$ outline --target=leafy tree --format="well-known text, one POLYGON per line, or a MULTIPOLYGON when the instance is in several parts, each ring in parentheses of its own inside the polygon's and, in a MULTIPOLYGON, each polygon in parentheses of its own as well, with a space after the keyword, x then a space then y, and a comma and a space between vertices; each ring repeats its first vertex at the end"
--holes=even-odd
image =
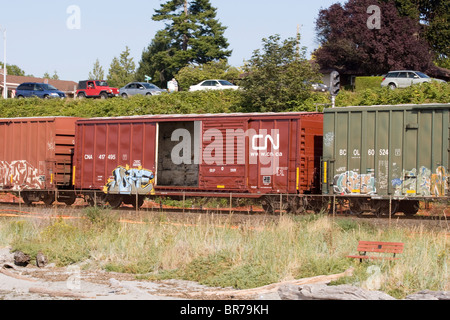
POLYGON ((263 40, 263 50, 255 50, 251 58, 244 67, 244 71, 247 75, 240 83, 244 90, 248 105, 252 105, 252 111, 273 112, 296 110, 302 110, 301 104, 311 96, 310 83, 320 81, 320 75, 317 69, 305 58, 306 54, 306 47, 299 50, 298 46, 300 39, 290 38, 282 41, 279 35, 275 35, 263 40))
POLYGON ((450 0, 393 0, 401 16, 407 16, 412 18, 421 23, 421 37, 427 40, 428 43, 434 53, 435 62, 440 66, 448 68, 450 67, 450 0))
POLYGON ((43 78, 46 79, 60 80, 59 75, 58 75, 56 70, 55 69, 54 74, 53 76, 49 76, 51 75, 47 72, 44 73, 43 78))
MULTIPOLYGON (((8 75, 25 76, 25 71, 24 71, 19 67, 17 65, 13 65, 7 64, 7 73, 8 75)), ((3 69, 4 64, 0 62, 0 69, 3 69)))
POLYGON ((326 9, 320 11, 316 24, 317 37, 321 46, 315 53, 317 61, 322 68, 335 69, 342 72, 357 74, 381 74, 393 69, 415 69, 427 72, 432 66, 432 58, 427 42, 418 36, 421 30, 418 21, 406 16, 401 17, 392 1, 362 0, 349 0, 345 5, 335 4, 326 9), (370 16, 367 12, 368 7, 375 4, 380 7, 381 13, 381 24, 379 29, 368 27, 367 22, 370 16))
POLYGON ((177 73, 175 77, 178 81, 179 85, 183 90, 187 90, 190 86, 198 83, 204 80, 211 79, 222 79, 230 81, 235 83, 238 78, 240 73, 238 69, 229 65, 225 59, 217 61, 211 61, 204 64, 198 65, 190 64, 182 69, 177 73))
POLYGON ((135 78, 135 71, 136 67, 135 63, 131 57, 130 59, 130 50, 127 45, 125 50, 120 54, 120 58, 114 57, 114 58, 110 66, 109 73, 107 78, 109 86, 117 87, 121 87, 134 80, 135 78))
POLYGON ((189 64, 201 64, 226 58, 231 55, 231 51, 227 50, 228 44, 224 34, 226 29, 216 18, 216 9, 211 4, 209 0, 169 0, 159 8, 151 18, 155 21, 166 21, 166 27, 156 33, 155 37, 146 50, 144 50, 137 74, 141 81, 145 75, 151 76, 158 85, 165 86, 167 81, 171 78, 181 69, 189 64))
POLYGON ((94 64, 92 72, 89 73, 88 79, 91 80, 104 80, 105 78, 105 76, 103 68, 100 64, 99 60, 98 58, 94 64))

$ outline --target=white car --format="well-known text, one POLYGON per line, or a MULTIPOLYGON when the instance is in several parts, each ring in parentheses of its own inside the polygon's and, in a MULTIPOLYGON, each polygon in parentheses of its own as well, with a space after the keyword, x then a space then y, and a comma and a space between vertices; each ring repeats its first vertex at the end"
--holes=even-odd
POLYGON ((190 87, 189 91, 193 91, 212 90, 224 90, 228 89, 237 90, 239 89, 239 87, 225 80, 206 80, 196 85, 190 87))
POLYGON ((398 71, 391 71, 382 79, 381 87, 387 86, 391 89, 402 88, 410 87, 409 86, 426 82, 438 81, 439 82, 445 82, 445 81, 438 79, 431 78, 427 75, 423 73, 418 71, 408 70, 402 70, 398 71))

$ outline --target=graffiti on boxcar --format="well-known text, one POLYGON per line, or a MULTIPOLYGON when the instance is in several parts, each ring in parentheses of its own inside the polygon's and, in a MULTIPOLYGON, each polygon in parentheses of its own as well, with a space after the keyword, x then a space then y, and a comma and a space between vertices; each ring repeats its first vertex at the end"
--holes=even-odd
POLYGON ((17 161, 13 161, 9 163, 6 161, 0 161, 0 188, 6 188, 15 190, 24 189, 41 189, 45 188, 45 176, 40 177, 38 169, 33 167, 28 161, 24 160, 19 160, 17 161))
POLYGON ((104 188, 104 192, 115 194, 123 194, 127 195, 136 194, 143 195, 154 194, 154 173, 150 170, 144 169, 141 167, 135 168, 131 168, 127 165, 126 167, 120 166, 113 170, 113 176, 109 179, 107 184, 104 188))
POLYGON ((448 176, 445 167, 441 166, 436 169, 436 173, 431 173, 433 171, 423 166, 418 170, 415 168, 411 170, 404 170, 401 178, 392 179, 391 183, 395 190, 395 195, 410 194, 419 194, 425 196, 445 196, 448 189, 448 185, 447 180, 448 176))
POLYGON ((356 172, 352 171, 347 171, 334 177, 334 192, 340 194, 350 194, 355 193, 368 194, 372 194, 376 193, 375 179, 372 173, 364 174, 360 174, 356 172))

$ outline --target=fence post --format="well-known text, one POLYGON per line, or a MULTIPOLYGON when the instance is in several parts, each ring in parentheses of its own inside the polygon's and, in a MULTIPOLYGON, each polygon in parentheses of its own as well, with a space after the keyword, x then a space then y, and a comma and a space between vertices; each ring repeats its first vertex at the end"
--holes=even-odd
POLYGON ((332 204, 333 212, 333 219, 335 218, 336 210, 335 211, 336 203, 336 198, 335 200, 336 196, 334 194, 333 196, 333 200, 332 204))
POLYGON ((389 227, 391 227, 391 223, 392 209, 392 196, 390 196, 389 199, 389 227))
POLYGON ((138 192, 136 192, 136 213, 140 212, 139 211, 139 205, 138 192))

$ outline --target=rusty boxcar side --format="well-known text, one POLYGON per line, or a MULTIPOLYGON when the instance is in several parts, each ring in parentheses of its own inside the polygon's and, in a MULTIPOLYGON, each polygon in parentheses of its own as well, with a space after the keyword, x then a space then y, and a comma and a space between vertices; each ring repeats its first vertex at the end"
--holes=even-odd
MULTIPOLYGON (((42 200, 48 204, 54 202, 54 190, 59 189, 71 189, 71 181, 72 155, 75 139, 75 123, 78 118, 66 117, 40 117, 36 118, 18 118, 0 119, 0 190, 7 191, 21 191, 25 202, 29 203, 42 200)), ((67 200, 62 192, 62 200, 67 200)))
POLYGON ((289 194, 318 193, 320 189, 320 159, 322 151, 322 125, 323 115, 319 113, 255 113, 251 114, 187 115, 167 115, 85 119, 77 121, 76 130, 76 144, 74 162, 74 184, 78 190, 101 190, 110 195, 122 195, 126 202, 132 201, 132 195, 166 194, 170 192, 188 192, 192 195, 211 192, 218 193, 240 193, 257 197, 264 194, 277 193, 289 194))

